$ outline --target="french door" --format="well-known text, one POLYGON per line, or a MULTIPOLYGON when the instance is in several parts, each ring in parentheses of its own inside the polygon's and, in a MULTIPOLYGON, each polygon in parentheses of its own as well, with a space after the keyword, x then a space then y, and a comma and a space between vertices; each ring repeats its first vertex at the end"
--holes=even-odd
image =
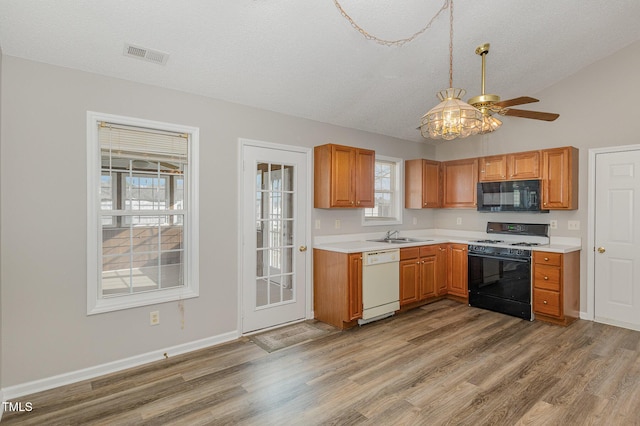
POLYGON ((640 149, 601 153, 595 156, 595 176, 594 267, 594 319, 599 322, 640 330, 640 149))
POLYGON ((243 212, 242 297, 242 332, 246 333, 302 319, 306 316, 307 267, 309 255, 307 248, 308 213, 306 200, 308 151, 304 152, 269 146, 257 146, 245 143, 242 147, 243 169, 243 182, 242 205, 243 212))

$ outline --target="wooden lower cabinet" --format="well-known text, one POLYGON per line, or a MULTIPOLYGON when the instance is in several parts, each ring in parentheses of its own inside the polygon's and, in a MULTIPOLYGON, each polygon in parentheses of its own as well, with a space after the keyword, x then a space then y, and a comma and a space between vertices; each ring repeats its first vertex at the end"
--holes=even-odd
POLYGON ((405 307, 436 299, 447 294, 447 244, 403 248, 400 251, 400 307, 405 307))
POLYGON ((341 329, 347 328, 356 324, 358 319, 362 318, 362 253, 353 253, 349 254, 323 250, 314 249, 313 255, 314 267, 314 280, 313 284, 314 290, 314 313, 317 320, 333 325, 341 329))
POLYGON ((447 253, 447 272, 448 276, 447 283, 447 291, 449 295, 456 296, 468 300, 468 258, 467 245, 453 243, 449 245, 447 253))
POLYGON ((579 266, 580 252, 560 253, 533 251, 533 311, 536 319, 562 325, 567 325, 579 318, 579 266))

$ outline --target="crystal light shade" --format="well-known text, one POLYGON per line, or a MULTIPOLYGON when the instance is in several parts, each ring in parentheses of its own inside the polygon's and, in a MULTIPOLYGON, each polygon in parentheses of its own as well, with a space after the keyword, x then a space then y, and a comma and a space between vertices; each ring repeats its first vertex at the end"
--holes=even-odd
POLYGON ((457 138, 463 138, 477 134, 482 130, 483 124, 483 115, 478 109, 468 104, 461 100, 465 93, 465 89, 453 88, 448 88, 436 94, 442 102, 430 110, 421 118, 420 128, 422 136, 426 138, 451 140, 457 138))
POLYGON ((502 124, 502 122, 498 119, 490 115, 483 115, 483 121, 481 129, 479 133, 482 134, 492 132, 498 129, 502 124))

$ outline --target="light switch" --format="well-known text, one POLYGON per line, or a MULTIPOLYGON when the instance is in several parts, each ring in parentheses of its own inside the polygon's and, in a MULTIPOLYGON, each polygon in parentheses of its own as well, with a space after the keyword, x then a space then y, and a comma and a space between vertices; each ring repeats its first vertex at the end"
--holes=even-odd
POLYGON ((580 221, 576 220, 571 220, 569 221, 568 222, 568 229, 571 230, 580 230, 580 221))

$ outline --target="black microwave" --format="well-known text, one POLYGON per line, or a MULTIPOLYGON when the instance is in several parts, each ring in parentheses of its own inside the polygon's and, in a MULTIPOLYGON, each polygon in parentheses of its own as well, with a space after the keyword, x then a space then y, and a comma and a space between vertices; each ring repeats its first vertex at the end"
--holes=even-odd
POLYGON ((541 209, 541 180, 523 180, 520 181, 482 182, 477 184, 477 210, 484 212, 549 212, 541 209))

